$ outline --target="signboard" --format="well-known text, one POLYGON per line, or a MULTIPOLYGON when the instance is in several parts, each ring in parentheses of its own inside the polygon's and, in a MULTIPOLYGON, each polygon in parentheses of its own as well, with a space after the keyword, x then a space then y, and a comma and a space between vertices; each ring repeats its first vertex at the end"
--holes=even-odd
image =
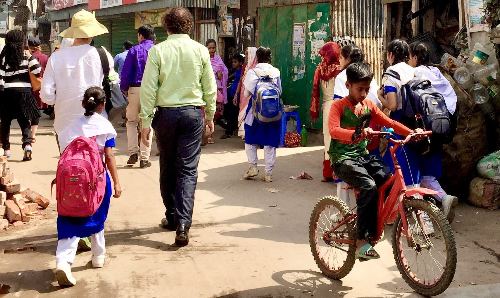
POLYGON ((136 12, 135 15, 135 29, 137 29, 142 26, 145 25, 150 25, 155 28, 164 26, 162 21, 165 15, 168 11, 168 9, 166 10, 156 10, 148 11, 136 12))
POLYGON ((7 21, 0 21, 0 33, 4 33, 3 34, 7 33, 7 21))
POLYGON ((469 0, 468 8, 468 12, 469 32, 488 31, 488 26, 486 22, 486 19, 484 11, 484 0, 469 0))
POLYGON ((52 0, 50 4, 50 2, 48 2, 47 7, 51 10, 58 10, 74 6, 82 4, 88 3, 88 0, 52 0))
POLYGON ((30 29, 37 29, 38 25, 36 20, 28 20, 27 24, 27 28, 30 29))
MULTIPOLYGON (((153 1, 151 0, 88 0, 88 5, 88 9, 91 11, 112 7, 123 5, 127 5, 139 3, 144 2, 153 1)), ((87 1, 87 0, 83 0, 83 1, 87 1)))

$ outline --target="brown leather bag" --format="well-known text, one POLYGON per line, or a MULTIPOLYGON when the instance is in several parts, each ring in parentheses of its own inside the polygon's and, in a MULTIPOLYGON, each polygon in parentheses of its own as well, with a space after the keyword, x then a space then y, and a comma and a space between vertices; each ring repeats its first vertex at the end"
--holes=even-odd
POLYGON ((39 91, 41 88, 42 79, 38 77, 36 77, 29 69, 29 75, 32 88, 33 91, 39 91))

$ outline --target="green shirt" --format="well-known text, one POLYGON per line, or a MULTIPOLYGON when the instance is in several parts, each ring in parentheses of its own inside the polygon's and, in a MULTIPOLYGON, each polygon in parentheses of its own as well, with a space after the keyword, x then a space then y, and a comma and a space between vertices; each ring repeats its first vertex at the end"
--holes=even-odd
POLYGON ((190 39, 189 35, 181 34, 171 34, 167 40, 152 47, 149 53, 141 85, 140 98, 141 104, 140 117, 144 128, 150 127, 155 107, 205 106, 205 115, 207 120, 212 120, 215 112, 217 87, 207 48, 197 42, 190 39))

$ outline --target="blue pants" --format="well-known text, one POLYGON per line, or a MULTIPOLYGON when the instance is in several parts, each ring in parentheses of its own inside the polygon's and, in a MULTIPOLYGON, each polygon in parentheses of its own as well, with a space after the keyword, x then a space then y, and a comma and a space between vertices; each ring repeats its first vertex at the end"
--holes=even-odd
POLYGON ((165 214, 169 223, 176 224, 185 224, 188 229, 191 226, 194 203, 194 196, 196 188, 198 174, 197 169, 201 152, 201 143, 204 124, 202 113, 200 108, 192 106, 175 108, 159 108, 155 114, 152 125, 157 136, 159 150, 160 152, 160 188, 162 197, 166 210, 165 214))

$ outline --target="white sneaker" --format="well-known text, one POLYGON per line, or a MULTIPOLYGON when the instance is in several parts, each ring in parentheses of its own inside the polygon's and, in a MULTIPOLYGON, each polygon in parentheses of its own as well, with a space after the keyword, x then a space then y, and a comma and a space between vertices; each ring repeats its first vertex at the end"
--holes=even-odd
POLYGON ((72 274, 71 271, 71 266, 67 263, 63 264, 58 264, 56 267, 55 277, 61 287, 71 287, 76 285, 76 280, 72 274))
POLYGON ((449 223, 452 223, 455 216, 455 208, 458 204, 458 198, 454 196, 448 195, 447 195, 443 198, 442 205, 443 212, 449 223))
POLYGON ((92 257, 92 264, 93 268, 103 268, 105 263, 105 256, 98 256, 96 257, 92 257))
POLYGON ((247 180, 251 179, 259 175, 259 171, 256 166, 251 166, 244 175, 243 177, 246 181, 247 180))
POLYGON ((3 156, 8 157, 6 158, 10 159, 12 155, 11 156, 11 151, 9 150, 4 150, 4 152, 3 156))
POLYGON ((265 174, 262 178, 263 181, 269 183, 270 183, 274 180, 273 179, 271 174, 265 174))

